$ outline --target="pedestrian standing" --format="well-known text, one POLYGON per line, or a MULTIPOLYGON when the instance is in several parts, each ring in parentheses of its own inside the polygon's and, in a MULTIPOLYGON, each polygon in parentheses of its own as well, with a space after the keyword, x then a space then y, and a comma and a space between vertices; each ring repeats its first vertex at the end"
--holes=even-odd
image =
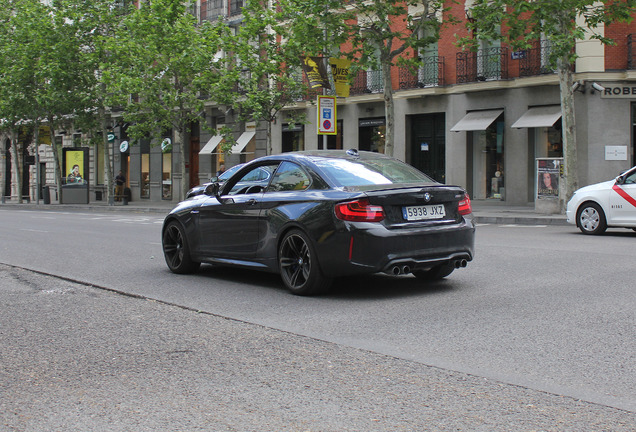
POLYGON ((118 174, 115 179, 115 201, 121 201, 123 195, 123 191, 126 180, 121 170, 120 170, 118 174))

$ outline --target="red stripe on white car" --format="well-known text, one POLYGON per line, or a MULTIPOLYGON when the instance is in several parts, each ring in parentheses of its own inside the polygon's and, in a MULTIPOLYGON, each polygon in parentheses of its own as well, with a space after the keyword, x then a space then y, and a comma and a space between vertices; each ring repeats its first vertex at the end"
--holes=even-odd
POLYGON ((636 207, 636 199, 635 199, 626 192, 619 186, 618 185, 614 185, 612 189, 633 206, 636 207))

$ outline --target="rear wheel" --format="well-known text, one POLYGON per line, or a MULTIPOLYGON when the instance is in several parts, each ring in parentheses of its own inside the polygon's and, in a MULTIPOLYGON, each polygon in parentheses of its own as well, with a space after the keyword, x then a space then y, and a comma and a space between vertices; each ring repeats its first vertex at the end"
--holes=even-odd
POLYGON ((189 248, 183 227, 178 222, 174 221, 169 223, 164 232, 162 241, 165 260, 170 270, 175 273, 182 274, 194 272, 199 268, 200 263, 192 260, 189 248))
POLYGON ((601 207, 597 204, 593 202, 588 202, 581 205, 577 213, 577 223, 580 229, 583 233, 588 235, 601 234, 606 230, 607 226, 605 216, 601 207))
POLYGON ((300 295, 311 295, 325 292, 331 285, 332 279, 325 277, 320 269, 315 249, 311 241, 305 233, 299 230, 291 230, 284 237, 280 245, 278 257, 281 276, 285 285, 293 294, 300 295))
POLYGON ((444 264, 434 267, 429 270, 419 271, 414 271, 413 274, 419 279, 428 281, 432 281, 439 280, 450 275, 455 269, 454 265, 451 263, 447 263, 449 264, 444 264))

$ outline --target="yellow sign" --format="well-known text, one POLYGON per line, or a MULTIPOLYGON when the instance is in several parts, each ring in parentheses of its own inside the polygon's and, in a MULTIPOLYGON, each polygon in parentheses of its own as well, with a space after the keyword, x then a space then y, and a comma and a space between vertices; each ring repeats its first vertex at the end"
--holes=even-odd
POLYGON ((349 97, 350 86, 348 77, 351 63, 350 60, 334 58, 330 58, 330 64, 331 70, 335 85, 336 95, 340 97, 349 97))

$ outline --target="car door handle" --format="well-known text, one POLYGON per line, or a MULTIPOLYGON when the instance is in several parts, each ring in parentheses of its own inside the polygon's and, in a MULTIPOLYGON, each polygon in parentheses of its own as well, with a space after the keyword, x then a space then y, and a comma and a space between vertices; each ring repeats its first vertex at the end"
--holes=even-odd
POLYGON ((193 210, 192 209, 191 214, 199 214, 199 210, 193 210))

